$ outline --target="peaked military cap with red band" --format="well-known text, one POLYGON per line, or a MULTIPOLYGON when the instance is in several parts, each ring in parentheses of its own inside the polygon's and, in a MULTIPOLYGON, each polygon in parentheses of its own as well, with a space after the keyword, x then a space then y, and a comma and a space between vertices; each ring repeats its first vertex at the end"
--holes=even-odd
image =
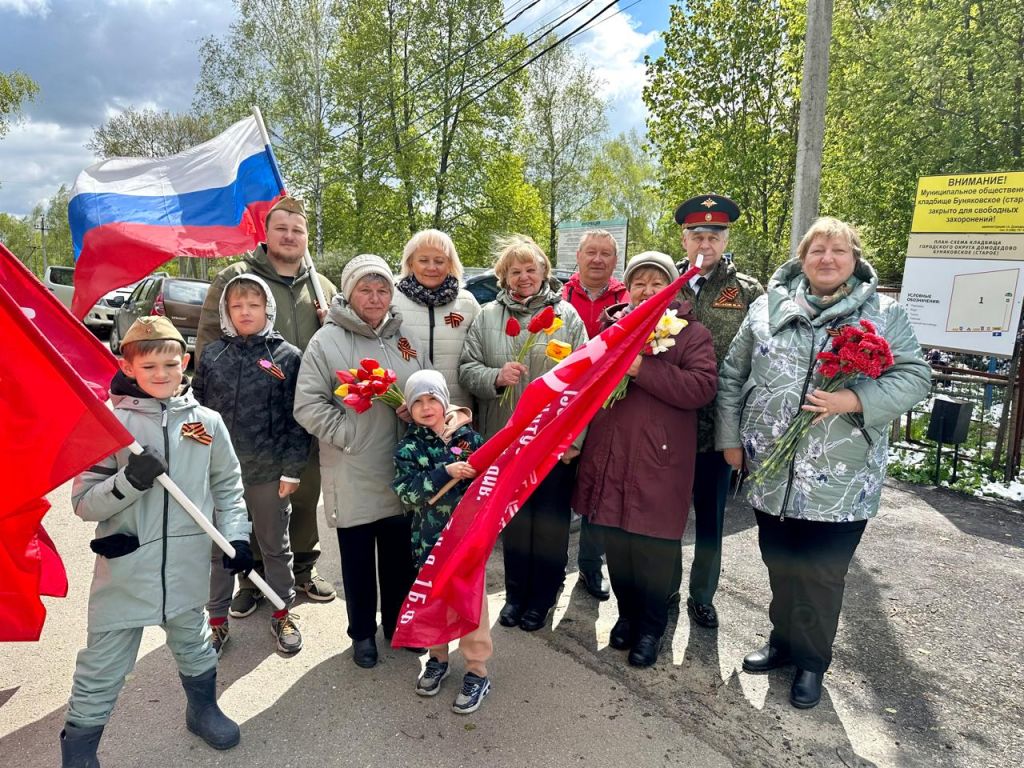
POLYGON ((739 218, 740 210, 736 203, 727 197, 718 195, 707 194, 693 197, 680 204, 675 210, 674 217, 676 223, 692 231, 720 231, 727 228, 739 218))

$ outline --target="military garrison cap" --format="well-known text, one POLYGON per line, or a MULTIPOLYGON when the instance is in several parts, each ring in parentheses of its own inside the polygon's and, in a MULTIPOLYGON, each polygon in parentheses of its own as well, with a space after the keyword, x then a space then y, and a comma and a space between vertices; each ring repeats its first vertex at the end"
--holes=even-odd
POLYGON ((271 215, 276 211, 283 210, 289 213, 296 214, 306 218, 306 214, 303 201, 291 196, 285 195, 273 205, 266 215, 265 221, 268 222, 271 215))
POLYGON ((727 197, 718 195, 707 194, 693 197, 680 204, 675 210, 674 217, 676 223, 691 231, 720 231, 727 228, 738 219, 740 211, 736 203, 727 197))
POLYGON ((159 340, 178 341, 185 349, 185 342, 181 334, 166 316, 143 316, 134 321, 121 341, 122 345, 143 341, 159 340))

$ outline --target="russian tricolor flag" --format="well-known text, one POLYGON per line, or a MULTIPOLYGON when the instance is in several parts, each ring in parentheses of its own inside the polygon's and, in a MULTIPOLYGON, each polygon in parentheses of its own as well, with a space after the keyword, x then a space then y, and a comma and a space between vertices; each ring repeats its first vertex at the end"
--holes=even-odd
POLYGON ((76 178, 68 210, 76 262, 72 313, 81 320, 105 293, 140 279, 174 256, 218 257, 238 254, 253 249, 265 238, 264 216, 285 190, 269 146, 265 142, 255 115, 237 122, 215 138, 176 155, 163 158, 112 158, 87 168, 76 178))

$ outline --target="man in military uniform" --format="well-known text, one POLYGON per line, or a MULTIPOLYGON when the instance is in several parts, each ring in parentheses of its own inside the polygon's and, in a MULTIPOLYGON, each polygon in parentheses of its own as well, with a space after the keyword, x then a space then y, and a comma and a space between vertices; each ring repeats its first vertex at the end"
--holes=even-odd
MULTIPOLYGON (((729 226, 738 219, 740 211, 737 205, 727 197, 709 194, 690 198, 677 207, 673 218, 682 228, 682 244, 688 257, 680 265, 680 271, 687 269, 700 253, 703 257, 700 273, 681 290, 680 297, 692 302, 696 317, 711 331, 717 361, 720 366, 752 302, 765 292, 757 279, 736 271, 731 261, 723 258, 728 241, 729 226)), ((720 575, 724 512, 732 470, 714 446, 714 403, 700 410, 698 418, 698 439, 693 496, 695 523, 695 552, 690 574, 687 610, 692 620, 703 627, 714 628, 718 626, 718 615, 712 603, 720 575)))
MULTIPOLYGON (((266 242, 237 262, 226 267, 213 279, 201 312, 196 347, 197 364, 205 346, 221 335, 220 298, 228 282, 239 274, 252 272, 267 282, 277 304, 275 329, 287 341, 303 351, 321 324, 327 308, 318 307, 310 270, 303 264, 308 242, 306 213, 301 200, 285 196, 272 207, 266 217, 266 242)), ((328 601, 335 599, 336 591, 332 584, 318 574, 316 564, 320 554, 317 511, 321 488, 318 443, 312 439, 310 459, 301 476, 299 488, 291 497, 292 510, 289 528, 296 591, 302 590, 311 600, 328 601)), ((252 614, 264 598, 246 576, 239 576, 239 588, 230 605, 230 615, 239 618, 252 614)), ((336 292, 334 285, 322 275, 316 274, 328 304, 336 292)), ((254 538, 252 544, 260 571, 261 554, 254 538)))

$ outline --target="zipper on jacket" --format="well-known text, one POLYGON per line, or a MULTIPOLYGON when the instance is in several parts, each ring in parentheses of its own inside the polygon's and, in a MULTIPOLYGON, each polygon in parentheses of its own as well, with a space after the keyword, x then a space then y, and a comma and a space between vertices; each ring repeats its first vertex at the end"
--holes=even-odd
MULTIPOLYGON (((237 413, 239 406, 239 396, 242 372, 242 365, 237 365, 237 372, 236 381, 234 389, 234 405, 231 416, 231 425, 229 429, 229 434, 234 434, 235 430, 235 424, 237 413)), ((246 358, 245 351, 245 345, 243 342, 240 356, 243 362, 246 358)))
MULTIPOLYGON (((809 385, 814 372, 815 364, 818 355, 830 341, 831 337, 826 333, 824 342, 819 350, 815 351, 813 341, 814 329, 809 321, 801 320, 810 328, 812 339, 809 366, 798 403, 798 412, 804 402, 809 385)), ((790 495, 795 477, 795 467, 796 453, 790 461, 787 486, 780 512, 780 522, 784 521, 790 495)), ((838 321, 833 321, 829 327, 834 327, 838 321)))
POLYGON ((870 437, 866 430, 862 427, 857 426, 860 432, 869 446, 869 449, 873 447, 873 441, 870 437))
POLYGON ((428 334, 429 338, 428 349, 428 355, 432 365, 433 364, 434 350, 434 333, 435 323, 434 306, 428 304, 428 315, 429 329, 428 334))
MULTIPOLYGON (((166 571, 168 540, 169 516, 169 493, 165 487, 163 493, 162 549, 161 572, 161 580, 162 598, 161 611, 163 624, 167 624, 166 609, 166 598, 167 594, 166 583, 166 571)), ((161 418, 161 425, 163 434, 165 462, 168 466, 167 474, 170 468, 168 421, 168 407, 161 402, 162 413, 161 418)))

